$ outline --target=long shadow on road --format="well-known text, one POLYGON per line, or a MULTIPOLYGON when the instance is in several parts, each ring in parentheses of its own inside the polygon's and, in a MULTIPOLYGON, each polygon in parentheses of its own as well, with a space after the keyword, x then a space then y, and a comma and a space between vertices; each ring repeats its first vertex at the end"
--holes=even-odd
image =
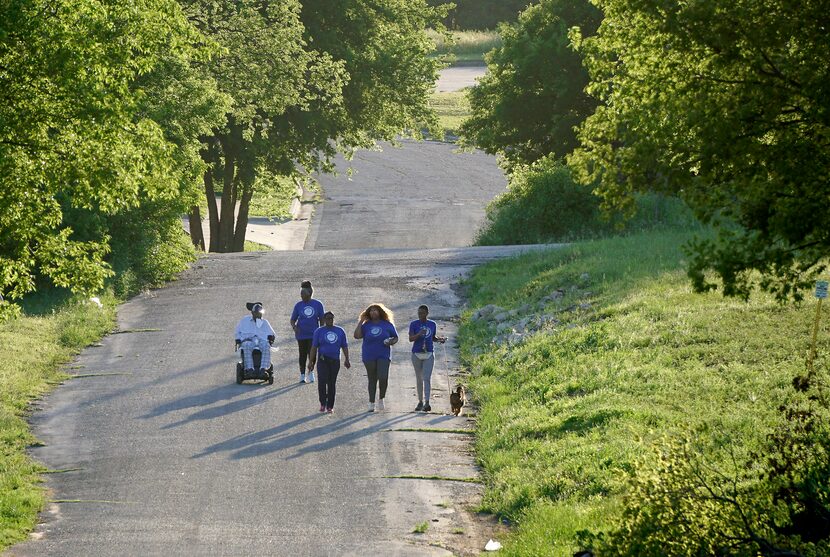
MULTIPOLYGON (((202 420, 210 420, 244 410, 251 407, 265 402, 300 387, 298 383, 276 389, 270 389, 259 394, 242 399, 234 400, 222 405, 205 408, 196 412, 185 418, 162 427, 162 429, 168 429, 184 425, 191 422, 202 420)), ((222 386, 202 394, 184 398, 180 401, 173 401, 158 408, 169 407, 163 411, 155 411, 143 417, 150 418, 171 411, 198 406, 206 406, 222 400, 228 400, 246 392, 248 385, 241 387, 235 384, 222 386)))
POLYGON ((411 414, 400 415, 344 434, 334 435, 336 433, 359 424, 368 418, 371 414, 361 413, 340 420, 334 423, 330 422, 304 431, 289 433, 294 428, 326 416, 322 414, 313 414, 260 431, 241 435, 213 445, 196 454, 191 458, 201 458, 215 453, 229 452, 232 459, 248 459, 297 447, 301 447, 286 459, 297 459, 308 453, 318 452, 351 443, 363 437, 389 429, 392 425, 411 419, 411 414), (327 435, 331 437, 323 441, 303 447, 307 443, 319 437, 327 435))

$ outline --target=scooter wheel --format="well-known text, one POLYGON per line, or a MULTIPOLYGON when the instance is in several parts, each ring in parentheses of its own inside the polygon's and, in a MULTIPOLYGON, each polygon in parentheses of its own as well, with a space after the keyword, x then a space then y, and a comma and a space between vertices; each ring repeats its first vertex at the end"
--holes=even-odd
POLYGON ((241 385, 244 379, 244 371, 241 365, 237 364, 236 371, 236 383, 241 385))
POLYGON ((268 378, 267 382, 269 385, 273 385, 274 381, 274 376, 273 371, 269 371, 268 374, 268 378))

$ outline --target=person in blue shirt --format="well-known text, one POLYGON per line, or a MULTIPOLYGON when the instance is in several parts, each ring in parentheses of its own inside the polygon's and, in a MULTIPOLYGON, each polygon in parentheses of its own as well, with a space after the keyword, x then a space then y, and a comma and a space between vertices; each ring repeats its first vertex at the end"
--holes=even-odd
POLYGON ((334 314, 329 311, 324 314, 324 325, 316 330, 313 336, 308 368, 309 372, 313 372, 316 363, 319 358, 318 373, 318 390, 320 405, 320 412, 333 413, 336 391, 336 382, 340 367, 340 354, 341 348, 345 357, 344 365, 347 369, 351 367, 345 330, 340 327, 334 325, 334 314))
POLYGON ((379 397, 377 405, 377 410, 381 411, 385 409, 384 401, 388 384, 388 378, 391 361, 391 352, 390 347, 398 342, 398 334, 394 325, 392 311, 380 303, 374 303, 369 306, 359 315, 358 322, 354 332, 354 338, 363 339, 362 350, 362 359, 367 371, 369 398, 369 412, 375 412, 376 393, 379 383, 379 397))
POLYGON ((431 411, 430 401, 431 391, 431 377, 434 366, 434 342, 444 343, 448 339, 437 335, 437 324, 433 321, 428 319, 429 309, 425 304, 418 307, 418 319, 412 321, 409 326, 409 339, 413 344, 411 357, 415 372, 416 380, 416 388, 419 401, 414 411, 431 411))
POLYGON ((313 370, 309 370, 308 381, 306 375, 307 363, 311 348, 314 333, 318 327, 323 325, 324 306, 320 301, 312 299, 313 289, 310 281, 302 281, 301 286, 301 301, 296 303, 292 312, 290 322, 298 344, 299 352, 300 383, 314 382, 313 370))

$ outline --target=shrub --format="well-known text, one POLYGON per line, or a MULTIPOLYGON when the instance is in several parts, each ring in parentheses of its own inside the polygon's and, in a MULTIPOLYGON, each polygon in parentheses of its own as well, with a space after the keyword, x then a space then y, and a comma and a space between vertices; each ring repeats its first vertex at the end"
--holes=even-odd
MULTIPOLYGON (((602 555, 625 557, 642 556, 690 557, 704 555, 817 557, 830 554, 830 426, 827 401, 813 374, 795 378, 793 383, 799 393, 781 408, 782 420, 769 436, 763 450, 741 458, 730 453, 731 471, 718 470, 711 463, 716 451, 688 438, 669 442, 658 450, 657 458, 645 461, 631 481, 620 523, 615 529, 604 535, 583 534, 583 544, 598 546, 602 555)), ((719 440, 720 447, 732 447, 728 440, 719 440)))
POLYGON ((485 224, 479 232, 476 243, 482 245, 545 243, 604 237, 615 233, 646 230, 663 226, 674 228, 689 228, 695 225, 695 219, 680 200, 655 194, 640 197, 637 202, 637 212, 632 219, 625 221, 620 216, 606 217, 600 209, 601 200, 590 189, 575 182, 568 167, 552 157, 546 157, 529 166, 519 167, 510 176, 508 189, 488 204, 485 224))
POLYGON ((116 275, 112 282, 116 295, 124 297, 134 294, 142 288, 158 286, 164 282, 172 279, 180 272, 186 268, 188 263, 195 259, 194 247, 183 230, 179 213, 175 213, 161 204, 148 203, 140 208, 109 219, 109 231, 112 236, 111 242, 112 250, 110 262, 116 275))

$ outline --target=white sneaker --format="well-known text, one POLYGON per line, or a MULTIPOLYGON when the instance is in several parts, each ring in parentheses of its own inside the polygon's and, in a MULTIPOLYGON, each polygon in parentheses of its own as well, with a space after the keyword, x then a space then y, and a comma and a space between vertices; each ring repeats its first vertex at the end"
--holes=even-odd
POLYGON ((375 403, 371 402, 369 402, 368 407, 368 412, 374 412, 375 410, 375 403))
POLYGON ((306 383, 306 375, 305 373, 301 373, 300 376, 300 383, 306 383))
POLYGON ((307 381, 308 383, 312 383, 315 381, 314 374, 313 372, 309 372, 307 376, 307 381))
POLYGON ((377 407, 379 411, 384 411, 385 409, 384 399, 379 399, 378 404, 377 402, 377 407))

